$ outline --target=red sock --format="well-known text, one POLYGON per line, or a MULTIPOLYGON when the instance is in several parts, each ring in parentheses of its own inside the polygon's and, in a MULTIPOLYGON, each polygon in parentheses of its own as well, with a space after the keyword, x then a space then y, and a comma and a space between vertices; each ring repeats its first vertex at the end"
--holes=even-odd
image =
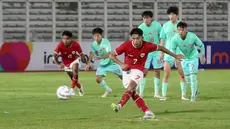
POLYGON ((81 88, 81 84, 78 82, 77 81, 76 86, 80 89, 81 88))
POLYGON ((121 104, 121 106, 125 105, 125 103, 129 100, 133 93, 132 91, 127 90, 123 95, 119 103, 117 104, 121 104))
POLYGON ((144 112, 145 112, 149 110, 147 106, 146 106, 144 101, 139 95, 135 93, 132 97, 133 100, 140 109, 144 112))
POLYGON ((73 77, 72 80, 72 88, 74 89, 76 85, 80 90, 81 86, 80 83, 79 83, 77 78, 73 77))

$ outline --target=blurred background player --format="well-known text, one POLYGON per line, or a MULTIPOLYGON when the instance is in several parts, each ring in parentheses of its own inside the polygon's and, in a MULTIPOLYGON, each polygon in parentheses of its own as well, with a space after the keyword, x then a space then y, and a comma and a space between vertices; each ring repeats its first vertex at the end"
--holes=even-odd
MULTIPOLYGON (((151 65, 152 64, 154 71, 154 92, 155 90, 154 97, 157 98, 161 98, 161 96, 159 94, 160 74, 160 70, 163 66, 163 62, 160 59, 160 51, 156 51, 148 54, 148 56, 145 65, 144 77, 140 85, 140 95, 142 98, 144 94, 143 94, 146 83, 146 77, 148 72, 148 68, 149 70, 151 65)), ((153 21, 153 13, 150 11, 144 11, 142 15, 143 22, 138 28, 142 29, 143 33, 143 40, 149 42, 159 45, 160 43, 159 37, 160 35, 161 29, 161 25, 159 22, 155 21, 153 21)))
MULTIPOLYGON (((177 25, 179 21, 177 20, 178 16, 178 8, 174 6, 172 6, 167 9, 167 13, 170 20, 163 25, 160 36, 161 40, 161 45, 166 47, 167 49, 171 50, 171 40, 174 35, 177 34, 177 25)), ((164 59, 164 75, 162 83, 162 98, 159 100, 165 101, 166 99, 166 95, 168 84, 168 80, 170 76, 171 68, 172 67, 174 66, 175 61, 173 57, 167 54, 165 54, 161 52, 161 56, 160 54, 161 59, 164 59)), ((186 96, 186 88, 184 76, 182 68, 180 62, 176 63, 176 65, 178 70, 180 82, 181 90, 181 99, 184 100, 189 100, 186 96)), ((177 54, 180 53, 177 49, 177 54)))
POLYGON ((205 57, 205 50, 204 45, 200 39, 193 33, 191 32, 187 32, 187 24, 184 22, 179 22, 177 25, 178 30, 178 34, 175 35, 172 39, 171 43, 173 52, 176 53, 177 48, 179 48, 184 55, 185 56, 185 60, 184 58, 181 63, 185 76, 187 82, 191 84, 191 101, 196 101, 197 82, 197 78, 196 74, 198 71, 199 60, 198 62, 199 55, 198 51, 196 47, 197 46, 200 48, 201 52, 201 64, 204 64, 206 60, 205 57))
POLYGON ((79 96, 83 96, 84 94, 83 87, 78 81, 78 74, 80 63, 79 55, 80 55, 81 61, 84 63, 86 63, 86 59, 78 42, 72 40, 72 32, 68 31, 64 31, 62 34, 62 41, 59 43, 54 51, 53 57, 54 63, 56 63, 60 68, 64 68, 64 69, 72 80, 72 86, 70 90, 70 94, 75 96, 75 92, 74 89, 76 85, 79 89, 79 96), (58 63, 58 59, 57 61, 58 56, 59 52, 62 58, 62 63, 58 63))
POLYGON ((122 78, 122 71, 119 65, 114 62, 110 59, 109 60, 109 56, 111 52, 111 46, 109 40, 102 37, 103 30, 100 28, 97 28, 93 29, 92 33, 95 41, 93 42, 91 46, 91 50, 89 58, 88 62, 87 60, 88 65, 86 65, 86 70, 90 70, 91 68, 90 62, 92 61, 92 60, 94 56, 97 60, 100 60, 100 64, 96 72, 96 80, 99 85, 105 90, 105 93, 101 96, 103 97, 107 97, 110 93, 111 95, 112 90, 105 82, 103 79, 103 77, 105 77, 107 72, 110 72, 117 75, 121 80, 122 78))
POLYGON ((162 51, 168 54, 169 54, 177 59, 181 59, 184 55, 176 55, 165 48, 163 47, 149 42, 143 41, 143 32, 142 30, 138 28, 134 28, 130 33, 132 40, 125 42, 115 49, 115 51, 111 53, 110 58, 114 61, 120 65, 123 71, 123 84, 126 90, 118 104, 112 103, 111 108, 116 112, 117 112, 125 105, 128 100, 129 100, 131 96, 133 100, 137 105, 145 114, 143 118, 144 119, 148 119, 155 118, 155 116, 145 104, 144 100, 136 93, 136 89, 142 80, 143 78, 144 67, 148 54, 149 53, 158 50, 162 51), (125 56, 125 60, 124 63, 119 60, 116 56, 123 54, 123 52, 125 56))

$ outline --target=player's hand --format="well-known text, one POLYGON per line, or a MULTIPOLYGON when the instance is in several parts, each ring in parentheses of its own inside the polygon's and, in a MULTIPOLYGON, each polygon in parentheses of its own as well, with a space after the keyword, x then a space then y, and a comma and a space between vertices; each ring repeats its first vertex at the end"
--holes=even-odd
POLYGON ((92 70, 92 65, 91 64, 87 64, 85 68, 86 71, 92 70))
POLYGON ((205 64, 206 63, 206 59, 204 55, 202 55, 200 59, 201 63, 201 64, 205 64))
POLYGON ((184 55, 180 54, 179 54, 176 56, 176 60, 180 60, 179 61, 184 58, 184 55))
POLYGON ((162 52, 160 52, 160 61, 163 61, 164 55, 164 53, 162 52))
POLYGON ((182 63, 178 60, 175 60, 175 68, 178 68, 179 64, 180 63, 182 63))
POLYGON ((62 69, 65 67, 63 64, 59 64, 58 67, 62 69))
POLYGON ((99 56, 95 56, 93 57, 97 60, 103 59, 99 56))
POLYGON ((128 69, 128 65, 127 64, 123 64, 122 63, 121 68, 123 71, 127 71, 128 69))

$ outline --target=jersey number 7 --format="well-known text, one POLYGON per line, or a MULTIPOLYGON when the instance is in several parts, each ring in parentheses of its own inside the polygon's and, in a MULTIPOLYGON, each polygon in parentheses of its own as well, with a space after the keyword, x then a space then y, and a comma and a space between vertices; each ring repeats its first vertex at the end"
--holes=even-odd
POLYGON ((137 60, 136 58, 134 59, 133 60, 133 64, 136 64, 137 60))

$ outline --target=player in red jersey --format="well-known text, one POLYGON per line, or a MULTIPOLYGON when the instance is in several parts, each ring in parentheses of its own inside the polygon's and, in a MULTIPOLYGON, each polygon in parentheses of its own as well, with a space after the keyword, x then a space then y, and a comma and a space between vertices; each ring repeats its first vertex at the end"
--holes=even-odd
POLYGON ((75 95, 75 92, 74 89, 76 85, 79 89, 79 96, 83 96, 84 94, 83 87, 78 81, 78 73, 80 65, 80 60, 84 63, 86 63, 86 59, 78 42, 72 40, 72 33, 69 31, 64 31, 62 34, 63 39, 62 40, 57 46, 54 52, 53 59, 55 64, 56 63, 60 68, 64 68, 64 69, 67 73, 72 81, 72 86, 70 90, 71 95, 75 95), (60 54, 62 58, 62 63, 58 63, 57 57, 58 59, 58 54, 60 54), (79 57, 80 55, 80 59, 79 57))
POLYGON ((143 78, 143 75, 144 67, 147 57, 148 53, 159 50, 172 56, 176 59, 179 60, 184 57, 182 56, 184 55, 176 55, 164 47, 163 46, 159 46, 155 44, 149 42, 143 41, 143 32, 142 30, 138 28, 134 28, 130 33, 132 40, 125 42, 115 49, 115 51, 111 53, 110 58, 118 64, 120 65, 123 71, 123 84, 126 89, 126 91, 123 95, 119 103, 117 104, 112 103, 111 107, 112 107, 114 111, 118 112, 125 104, 130 98, 131 97, 136 104, 145 114, 143 118, 144 119, 148 119, 155 118, 155 116, 145 104, 144 100, 137 94, 136 90, 138 86, 143 78), (124 63, 119 60, 116 56, 123 54, 124 52, 125 59, 124 63))

